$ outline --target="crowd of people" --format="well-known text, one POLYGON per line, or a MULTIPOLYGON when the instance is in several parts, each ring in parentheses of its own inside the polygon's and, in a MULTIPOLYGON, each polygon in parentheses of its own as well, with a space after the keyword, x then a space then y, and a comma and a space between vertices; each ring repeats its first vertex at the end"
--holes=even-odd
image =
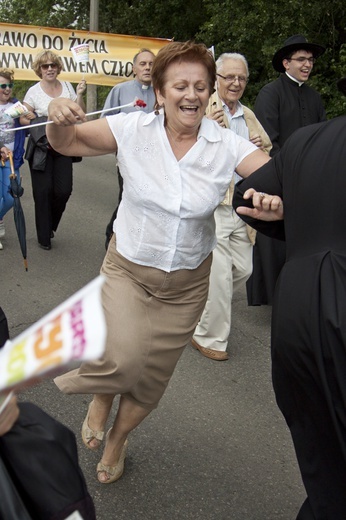
MULTIPOLYGON (((83 98, 85 82, 78 84, 76 93, 70 84, 56 79, 62 68, 60 58, 49 50, 38 55, 33 66, 41 81, 28 91, 23 101, 29 112, 19 120, 23 124, 42 116, 55 123, 45 126, 42 135, 30 135, 27 153, 32 178, 38 244, 48 251, 72 189, 72 158, 115 153, 122 188, 119 203, 107 229, 107 251, 100 271, 106 279, 101 292, 107 327, 106 349, 103 357, 55 378, 57 387, 66 394, 93 394, 80 432, 85 446, 92 451, 104 448, 95 473, 100 484, 112 484, 123 475, 130 433, 158 406, 183 351, 189 343, 207 358, 220 361, 229 359, 227 349, 231 328, 231 307, 233 291, 247 282, 248 305, 273 304, 272 341, 272 375, 277 401, 291 432, 307 497, 296 520, 343 520, 346 516, 346 395, 345 376, 346 369, 343 309, 345 279, 343 243, 344 219, 343 195, 345 154, 345 116, 327 122, 320 95, 306 85, 314 63, 325 49, 299 35, 291 36, 273 56, 273 66, 280 78, 264 87, 258 95, 253 112, 240 102, 249 78, 248 62, 241 54, 225 53, 216 61, 204 44, 170 42, 155 55, 145 48, 134 56, 135 81, 113 88, 103 108, 116 107, 121 96, 133 96, 133 91, 145 92, 154 104, 145 110, 114 113, 93 121, 86 120, 83 98), (260 266, 270 258, 272 246, 263 240, 279 242, 278 269, 260 266), (105 432, 115 396, 121 396, 111 429, 105 432), (269 271, 270 285, 262 280, 269 271), (46 145, 43 159, 41 145, 46 145)), ((7 143, 0 142, 1 153, 6 157, 7 143)), ((345 79, 338 86, 345 94, 345 79)))
POLYGON ((96 362, 82 364, 80 368, 55 379, 56 384, 64 393, 94 393, 82 431, 85 444, 94 451, 101 445, 104 429, 115 395, 121 395, 118 411, 107 437, 103 454, 97 470, 99 481, 106 483, 116 480, 122 474, 128 434, 158 405, 176 365, 196 326, 206 301, 212 252, 216 242, 213 212, 224 197, 235 170, 245 178, 270 158, 249 141, 218 125, 204 116, 216 79, 214 59, 204 45, 172 43, 164 47, 155 58, 151 74, 157 101, 154 112, 121 113, 76 126, 77 119, 86 120, 83 111, 72 101, 60 98, 50 103, 49 118, 58 124, 47 126, 47 136, 53 147, 62 153, 86 156, 116 153, 120 172, 125 172, 122 201, 113 228, 114 232, 102 268, 106 281, 103 287, 103 300, 108 333, 105 356, 96 362), (133 320, 137 327, 130 327, 133 320))

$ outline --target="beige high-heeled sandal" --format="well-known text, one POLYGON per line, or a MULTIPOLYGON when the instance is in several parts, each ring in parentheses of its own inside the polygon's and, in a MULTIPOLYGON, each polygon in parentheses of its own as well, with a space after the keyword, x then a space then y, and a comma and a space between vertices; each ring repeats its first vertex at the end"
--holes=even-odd
POLYGON ((88 408, 88 411, 82 426, 81 434, 83 442, 87 448, 93 451, 98 450, 102 443, 104 436, 104 431, 94 430, 90 428, 88 423, 90 411, 92 405, 94 401, 91 401, 88 408), (98 444, 94 447, 90 445, 90 441, 97 440, 98 444))
MULTIPOLYGON (((118 462, 113 466, 108 466, 104 464, 100 461, 97 466, 97 477, 100 483, 105 484, 109 484, 114 482, 118 480, 122 475, 124 471, 124 466, 126 455, 128 444, 128 440, 126 439, 121 452, 118 462), (100 480, 99 475, 100 472, 105 472, 109 478, 106 481, 100 480)), ((106 441, 111 430, 111 428, 107 433, 106 437, 106 441)))

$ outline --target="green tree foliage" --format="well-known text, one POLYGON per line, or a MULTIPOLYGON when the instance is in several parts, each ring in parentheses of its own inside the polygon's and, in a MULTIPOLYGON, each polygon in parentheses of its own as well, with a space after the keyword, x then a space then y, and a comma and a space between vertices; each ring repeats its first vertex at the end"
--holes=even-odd
POLYGON ((102 7, 100 7, 100 30, 108 32, 163 38, 171 38, 177 41, 182 41, 194 38, 200 27, 204 23, 206 14, 203 0, 167 0, 164 2, 157 2, 157 0, 136 0, 132 1, 120 0, 108 0, 102 3, 102 7))
POLYGON ((2 23, 10 23, 51 27, 87 29, 89 18, 89 0, 64 0, 59 3, 54 0, 38 0, 34 1, 24 0, 1 0, 0 7, 0 19, 2 23))
MULTIPOLYGON (((266 83, 278 77, 271 64, 273 53, 282 45, 286 38, 294 34, 304 34, 309 41, 319 43, 328 49, 315 65, 309 83, 322 94, 329 118, 346 112, 346 99, 339 94, 335 87, 336 81, 346 74, 346 0, 308 0, 304 3, 300 0, 249 0, 238 2, 231 0, 166 0, 162 3, 155 0, 99 0, 99 28, 100 32, 167 38, 171 38, 177 41, 192 39, 203 42, 208 46, 214 45, 216 58, 223 52, 239 52, 245 55, 248 60, 250 69, 250 80, 243 99, 244 103, 252 106, 259 89, 266 83)), ((53 0, 0 0, 0 18, 2 22, 28 24, 64 28, 89 29, 89 10, 90 0, 63 0, 59 3, 53 0)), ((110 88, 100 88, 102 101, 110 88)))

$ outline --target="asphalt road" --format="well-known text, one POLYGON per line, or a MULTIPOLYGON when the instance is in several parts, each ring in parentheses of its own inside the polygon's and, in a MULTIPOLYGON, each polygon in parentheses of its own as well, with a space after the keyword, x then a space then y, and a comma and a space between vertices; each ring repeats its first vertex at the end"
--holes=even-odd
MULTIPOLYGON (((225 362, 210 361, 188 346, 181 359, 161 404, 130 437, 125 473, 117 483, 106 486, 98 483, 95 470, 100 454, 87 451, 80 439, 80 429, 91 397, 82 395, 66 396, 60 393, 52 381, 48 380, 20 394, 20 400, 31 400, 76 432, 81 466, 86 477, 89 490, 94 499, 98 520, 294 520, 305 495, 301 482, 292 445, 286 425, 276 405, 271 383, 270 366, 270 307, 248 307, 243 292, 236 295, 233 307, 233 327, 229 342, 230 360, 225 362)), ((86 158, 74 168, 74 190, 50 251, 41 250, 37 245, 30 177, 27 164, 22 167, 24 193, 22 203, 26 216, 29 271, 25 273, 11 213, 6 216, 6 235, 0 255, 1 282, 0 303, 7 314, 12 338, 17 335, 92 279, 97 276, 104 254, 105 227, 115 206, 118 191, 114 157, 109 155, 101 158, 86 158)))

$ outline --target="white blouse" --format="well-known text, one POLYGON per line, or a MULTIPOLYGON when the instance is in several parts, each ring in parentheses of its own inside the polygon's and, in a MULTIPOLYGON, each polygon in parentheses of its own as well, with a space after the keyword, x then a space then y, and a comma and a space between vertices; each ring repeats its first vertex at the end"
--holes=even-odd
POLYGON ((214 211, 223 199, 237 165, 248 155, 257 150, 256 146, 228 129, 221 128, 215 121, 203 118, 196 143, 181 160, 177 161, 170 146, 164 126, 164 114, 136 112, 129 114, 119 114, 107 117, 107 121, 118 145, 118 165, 124 181, 123 196, 113 228, 116 235, 116 245, 118 252, 129 260, 138 264, 154 267, 168 272, 180 269, 194 269, 202 263, 216 245, 214 211))
MULTIPOLYGON (((32 107, 36 113, 38 117, 44 116, 48 116, 48 106, 50 102, 54 99, 44 92, 41 86, 40 81, 28 89, 23 101, 32 107)), ((69 98, 76 102, 77 95, 73 87, 69 82, 57 80, 62 84, 62 92, 59 97, 69 98)))

